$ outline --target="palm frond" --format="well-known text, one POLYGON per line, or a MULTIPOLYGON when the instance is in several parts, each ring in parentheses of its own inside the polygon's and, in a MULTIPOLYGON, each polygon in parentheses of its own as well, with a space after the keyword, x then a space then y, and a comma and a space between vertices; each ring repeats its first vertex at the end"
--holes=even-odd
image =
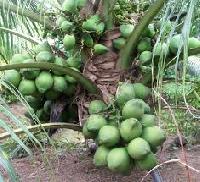
MULTIPOLYGON (((7 154, 5 153, 1 147, 0 145, 0 166, 4 168, 10 178, 11 181, 17 181, 15 182, 19 181, 18 178, 18 177, 11 163, 8 158, 7 154)), ((0 172, 0 181, 4 181, 3 178, 2 174, 0 172)))
MULTIPOLYGON (((40 1, 30 0, 8 0, 10 1, 4 0, 0 0, 0 27, 4 27, 5 29, 9 29, 14 32, 20 32, 20 34, 28 35, 32 37, 41 37, 42 32, 41 25, 45 25, 44 21, 45 22, 48 23, 48 18, 45 16, 43 8, 39 6, 41 3, 40 1), (39 22, 33 20, 36 20, 39 19, 39 22)), ((0 30, 0 49, 1 55, 2 55, 7 59, 9 60, 14 53, 19 52, 20 52, 25 49, 30 48, 32 47, 32 43, 28 42, 31 40, 26 40, 26 41, 18 37, 19 34, 13 34, 11 35, 7 30, 7 32, 0 30)))

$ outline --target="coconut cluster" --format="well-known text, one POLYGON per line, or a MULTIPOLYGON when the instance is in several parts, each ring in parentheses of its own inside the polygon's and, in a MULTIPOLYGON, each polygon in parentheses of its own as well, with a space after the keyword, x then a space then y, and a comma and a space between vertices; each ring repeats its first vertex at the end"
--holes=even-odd
MULTIPOLYGON (((4 80, 9 84, 13 86, 18 89, 18 90, 24 97, 28 103, 32 108, 34 112, 42 122, 45 121, 49 121, 50 117, 51 109, 51 103, 57 99, 61 96, 65 95, 66 101, 73 97, 76 90, 77 84, 76 79, 68 75, 59 72, 53 71, 41 70, 37 68, 24 68, 22 69, 5 71, 4 80)), ((19 54, 15 54, 10 61, 10 64, 29 63, 54 63, 61 66, 70 68, 75 71, 79 72, 80 66, 80 61, 75 59, 75 60, 64 59, 54 54, 50 46, 47 42, 43 42, 45 43, 40 44, 35 47, 28 53, 19 54)), ((77 112, 75 108, 68 105, 63 113, 63 121, 65 115, 65 122, 67 122, 66 119, 69 121, 75 121, 75 116, 77 112), (75 113, 70 116, 66 117, 66 112, 67 113, 75 113)))
MULTIPOLYGON (((166 58, 174 57, 177 53, 180 48, 184 45, 183 40, 184 40, 181 34, 174 34, 169 42, 165 41, 164 41, 157 43, 155 43, 157 36, 159 32, 159 29, 162 29, 162 34, 166 35, 170 33, 175 25, 173 25, 174 23, 170 21, 167 21, 164 26, 165 27, 161 27, 161 25, 157 25, 153 23, 148 25, 144 30, 140 39, 137 45, 137 60, 139 60, 140 65, 144 66, 148 66, 152 64, 152 58, 154 62, 158 62, 161 57, 168 57, 166 58)), ((124 23, 120 25, 120 37, 113 40, 113 47, 116 51, 120 50, 126 45, 127 41, 130 37, 131 34, 134 29, 134 25, 129 23, 124 23)), ((188 40, 188 48, 189 50, 193 49, 198 48, 200 47, 200 40, 197 38, 193 37, 189 37, 188 40)))
POLYGON ((97 167, 106 166, 112 171, 122 173, 128 173, 134 165, 138 166, 141 170, 151 170, 157 163, 155 153, 160 145, 162 145, 165 140, 165 132, 156 125, 156 120, 155 115, 151 114, 151 110, 148 104, 144 102, 150 93, 150 89, 142 84, 140 83, 120 83, 115 96, 115 103, 107 105, 102 100, 93 100, 90 104, 88 110, 90 114, 83 127, 83 133, 85 137, 94 139, 98 145, 93 161, 97 167), (114 106, 115 110, 112 110, 114 106))
POLYGON ((104 32, 105 28, 105 24, 104 23, 99 15, 94 15, 90 16, 85 19, 83 19, 80 15, 80 11, 85 5, 87 1, 85 0, 65 0, 62 5, 62 10, 56 21, 58 34, 58 37, 61 38, 64 46, 64 49, 70 53, 69 56, 72 52, 72 55, 77 55, 81 56, 79 52, 80 52, 80 50, 76 51, 72 51, 76 46, 76 48, 81 46, 83 49, 83 47, 87 48, 92 49, 93 54, 99 55, 105 53, 109 50, 106 46, 95 41, 99 39, 104 32))

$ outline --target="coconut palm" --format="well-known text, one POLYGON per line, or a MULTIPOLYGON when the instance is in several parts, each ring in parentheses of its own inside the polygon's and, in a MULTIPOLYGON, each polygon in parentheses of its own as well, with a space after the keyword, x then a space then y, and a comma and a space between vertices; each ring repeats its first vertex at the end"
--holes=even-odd
MULTIPOLYGON (((164 50, 161 49, 162 54, 158 62, 152 62, 153 64, 152 70, 143 73, 143 77, 142 82, 148 85, 157 81, 157 86, 161 86, 163 74, 166 68, 178 62, 180 56, 183 60, 183 71, 186 72, 186 62, 188 58, 188 55, 193 55, 200 52, 199 48, 188 51, 188 39, 194 18, 194 14, 198 11, 199 0, 178 0, 157 0, 150 3, 152 3, 141 19, 137 24, 131 34, 124 47, 119 54, 119 60, 116 56, 117 62, 111 72, 104 71, 112 78, 115 73, 116 77, 112 86, 115 87, 122 77, 127 74, 127 70, 135 63, 136 57, 133 53, 135 52, 139 40, 144 30, 153 20, 156 16, 161 20, 160 33, 157 39, 157 43, 162 42, 165 36, 166 38, 166 42, 169 44, 173 34, 178 28, 183 38, 183 42, 180 46, 176 56, 168 58, 164 57, 164 50), (174 18, 174 24, 172 28, 167 34, 163 31, 165 24, 170 18, 174 18), (180 21, 181 16, 184 12, 188 12, 184 17, 184 21, 180 21)), ((59 14, 63 0, 46 1, 26 0, 25 2, 21 0, 0 0, 0 54, 1 58, 7 63, 13 53, 30 49, 35 44, 37 44, 43 40, 51 30, 56 30, 55 19, 56 15, 59 14)), ((39 68, 61 72, 77 79, 80 84, 91 93, 105 96, 97 87, 95 83, 91 82, 86 76, 71 69, 62 67, 51 63, 25 63, 23 64, 1 66, 0 71, 12 69, 27 68, 39 68)), ((108 34, 114 28, 114 16, 113 11, 116 0, 109 1, 103 0, 98 11, 102 14, 108 34)), ((9 115, 18 125, 32 140, 38 144, 41 144, 39 142, 25 126, 8 111, 9 107, 5 104, 1 106, 4 110, 5 114, 9 115)), ((8 172, 12 180, 16 178, 16 174, 0 148, 0 164, 2 164, 8 172)), ((17 136, 13 130, 7 126, 5 122, 0 120, 0 126, 10 133, 13 139, 23 147, 27 152, 31 153, 30 151, 17 136)), ((96 10, 99 4, 99 0, 96 0, 92 5, 88 0, 87 5, 91 11, 86 13, 86 16, 96 10)), ((98 86, 104 84, 109 85, 110 79, 107 83, 98 82, 98 86)), ((52 44, 53 49, 57 47, 52 44)), ((25 107, 29 107, 27 103, 25 107)), ((115 56, 113 52, 110 53, 115 56)), ((16 93, 17 96, 20 93, 16 93)))

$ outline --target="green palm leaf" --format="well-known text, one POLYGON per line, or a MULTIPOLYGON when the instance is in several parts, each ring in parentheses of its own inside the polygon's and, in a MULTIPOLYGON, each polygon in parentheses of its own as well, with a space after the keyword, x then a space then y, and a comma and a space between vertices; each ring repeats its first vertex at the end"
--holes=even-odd
POLYGON ((42 32, 40 23, 41 24, 47 23, 47 27, 49 26, 48 21, 44 15, 44 12, 42 15, 43 10, 38 7, 41 3, 34 0, 24 0, 26 1, 18 0, 0 0, 0 27, 1 27, 5 28, 4 31, 0 30, 0 52, 3 57, 8 60, 9 60, 14 53, 19 52, 28 48, 32 47, 32 44, 27 39, 26 41, 18 37, 19 36, 15 33, 13 35, 13 32, 19 32, 23 35, 28 35, 32 37, 41 37, 42 32), (9 29, 10 31, 5 31, 6 28, 8 30, 9 29), (39 18, 39 21, 35 21, 38 20, 39 18))
MULTIPOLYGON (((18 177, 13 167, 6 154, 1 147, 0 145, 0 166, 3 167, 9 176, 11 181, 15 181, 17 182, 18 180, 19 182, 18 177)), ((0 181, 4 181, 3 178, 2 174, 0 172, 0 181)))

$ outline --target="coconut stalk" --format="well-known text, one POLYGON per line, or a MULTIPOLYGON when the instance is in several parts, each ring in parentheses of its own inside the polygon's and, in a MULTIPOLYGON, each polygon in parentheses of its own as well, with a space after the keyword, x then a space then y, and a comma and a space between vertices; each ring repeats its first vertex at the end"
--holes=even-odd
POLYGON ((47 17, 44 16, 46 15, 40 15, 29 10, 23 9, 19 7, 16 5, 10 3, 9 4, 7 0, 0 0, 0 8, 3 9, 10 11, 11 11, 22 16, 28 17, 31 21, 37 22, 43 25, 47 28, 51 30, 53 27, 54 23, 50 21, 47 17))
POLYGON ((106 29, 109 30, 113 29, 114 25, 113 8, 114 10, 115 0, 104 0, 102 1, 103 11, 102 9, 103 13, 102 11, 104 21, 106 26, 106 29))
POLYGON ((51 70, 63 73, 75 78, 77 81, 78 82, 89 92, 93 94, 101 94, 100 90, 99 90, 95 84, 88 79, 83 76, 82 74, 67 67, 60 66, 53 63, 22 63, 20 64, 14 64, 2 66, 0 66, 0 71, 10 70, 13 69, 30 68, 38 68, 44 70, 51 70))
MULTIPOLYGON (((34 132, 40 131, 46 129, 53 129, 64 128, 71 129, 75 131, 82 131, 82 127, 78 125, 69 123, 57 122, 53 123, 48 123, 40 124, 32 126, 28 126, 27 129, 30 131, 28 132, 32 132, 36 131, 34 132)), ((3 133, 1 133, 0 136, 0 140, 7 139, 5 138, 11 137, 11 133, 7 132, 3 133)), ((19 135, 24 133, 24 130, 22 128, 18 128, 13 131, 16 135, 19 135)))
POLYGON ((123 69, 128 69, 130 66, 134 58, 131 58, 132 53, 134 53, 137 46, 139 40, 142 34, 144 29, 149 25, 156 15, 157 15, 164 5, 168 0, 157 0, 154 4, 150 5, 146 13, 145 14, 136 26, 130 36, 130 37, 127 42, 123 49, 120 52, 120 54, 117 67, 123 69))

